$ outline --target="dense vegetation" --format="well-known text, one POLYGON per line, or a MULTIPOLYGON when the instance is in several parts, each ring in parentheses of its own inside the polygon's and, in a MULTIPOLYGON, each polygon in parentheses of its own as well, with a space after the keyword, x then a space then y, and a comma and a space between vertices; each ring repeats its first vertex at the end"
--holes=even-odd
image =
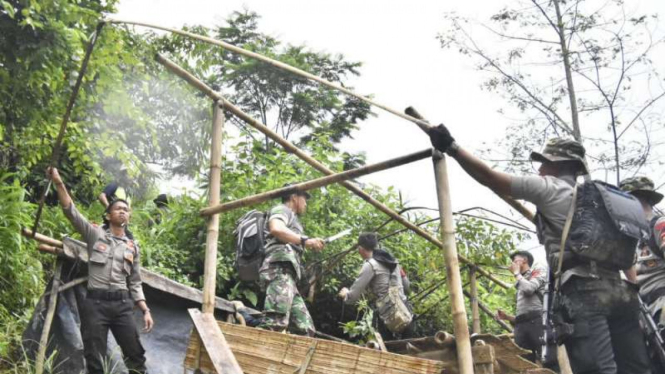
MULTIPOLYGON (((134 196, 132 230, 141 244, 143 266, 195 287, 201 287, 206 224, 197 211, 206 204, 205 194, 211 109, 209 101, 161 69, 151 58, 158 51, 183 64, 239 106, 296 143, 332 170, 341 171, 363 164, 364 156, 341 153, 335 146, 355 129, 357 123, 372 114, 366 105, 277 70, 179 37, 138 34, 126 28, 105 26, 96 47, 70 122, 59 168, 79 208, 94 222, 101 218, 102 208, 94 199, 106 182, 116 180, 129 187, 134 196), (168 175, 183 175, 198 181, 199 188, 172 199, 159 224, 153 221, 157 210, 151 200, 157 195, 160 182, 155 164, 168 175)), ((104 12, 112 12, 115 1, 0 0, 0 94, 4 98, 0 118, 0 358, 0 370, 20 370, 13 363, 21 361, 20 335, 50 274, 53 258, 36 253, 35 244, 19 236, 20 227, 31 227, 39 194, 44 189, 44 171, 87 40, 104 12)), ((323 253, 305 255, 312 270, 322 273, 311 310, 320 330, 343 337, 342 322, 355 339, 362 339, 368 328, 365 312, 343 307, 335 297, 339 287, 351 285, 362 260, 353 252, 332 268, 327 259, 350 248, 358 232, 377 229, 383 236, 403 228, 338 185, 314 192, 303 221, 309 236, 329 236, 351 226, 354 234, 330 245, 323 253)), ((282 186, 285 182, 304 181, 321 175, 232 117, 227 117, 221 192, 224 202, 282 186)), ((428 334, 440 329, 452 331, 441 251, 414 234, 406 232, 389 237, 382 243, 398 257, 411 278, 419 333, 428 334)), ((283 45, 276 39, 259 31, 257 14, 246 11, 232 14, 225 24, 211 31, 194 25, 190 31, 211 35, 260 52, 343 84, 361 64, 311 50, 304 46, 283 45)), ((523 236, 470 217, 458 219, 459 252, 490 269, 507 263, 508 254, 523 236)), ((217 294, 261 308, 261 297, 257 288, 234 281, 232 231, 241 210, 221 215, 219 247, 217 294)), ((40 230, 53 237, 74 234, 50 194, 40 230)), ((480 278, 481 301, 492 308, 512 309, 514 295, 480 278)), ((405 208, 398 191, 372 186, 363 186, 371 195, 397 211, 405 208)), ((415 209, 405 214, 411 221, 421 222, 431 217, 415 209)), ((481 317, 484 330, 499 331, 487 315, 481 317)), ((438 225, 434 222, 423 226, 436 233, 438 225)))

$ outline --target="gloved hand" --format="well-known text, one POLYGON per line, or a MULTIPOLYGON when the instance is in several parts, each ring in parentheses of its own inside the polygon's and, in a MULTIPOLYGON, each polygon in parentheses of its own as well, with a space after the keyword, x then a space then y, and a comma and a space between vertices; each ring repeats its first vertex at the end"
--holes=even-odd
POLYGON ((452 136, 447 128, 442 124, 431 128, 428 132, 433 147, 442 152, 446 152, 455 140, 452 136))

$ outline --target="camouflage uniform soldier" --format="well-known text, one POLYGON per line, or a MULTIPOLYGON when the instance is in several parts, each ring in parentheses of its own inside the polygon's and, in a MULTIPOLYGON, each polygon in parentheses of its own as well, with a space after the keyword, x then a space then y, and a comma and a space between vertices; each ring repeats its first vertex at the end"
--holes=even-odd
POLYGON ((642 204, 647 220, 652 231, 648 242, 640 243, 638 250, 638 258, 636 268, 636 280, 640 286, 640 295, 650 310, 655 319, 661 326, 665 326, 665 313, 660 312, 665 308, 665 261, 664 257, 665 247, 665 217, 654 214, 653 207, 663 199, 663 195, 654 190, 654 184, 648 177, 633 177, 621 181, 620 188, 625 191, 630 193, 638 198, 642 204))
POLYGON ((297 217, 305 212, 309 194, 305 192, 296 192, 282 197, 282 203, 269 211, 267 219, 268 233, 266 240, 265 258, 260 270, 260 282, 266 293, 264 308, 264 317, 259 327, 277 331, 283 331, 287 329, 291 332, 313 336, 315 332, 314 324, 303 299, 297 288, 297 283, 303 275, 301 268, 301 257, 305 247, 317 251, 322 250, 325 245, 324 240, 317 238, 309 238, 303 235, 303 227, 297 217))
MULTIPOLYGON (((563 263, 558 301, 560 308, 557 314, 563 318, 561 325, 573 326, 574 332, 562 339, 566 346, 573 372, 579 374, 646 374, 651 372, 644 337, 639 325, 639 304, 636 291, 626 282, 621 279, 619 270, 604 269, 600 263, 596 266, 566 251, 563 257, 563 263)), ((578 175, 588 173, 584 160, 585 150, 581 144, 573 140, 558 138, 548 140, 543 153, 531 152, 531 159, 541 163, 538 176, 515 176, 493 170, 482 161, 458 146, 448 129, 443 124, 428 131, 434 147, 454 158, 469 175, 498 194, 528 201, 536 205, 538 211, 536 223, 540 240, 545 246, 550 268, 556 268, 561 237, 578 175)))

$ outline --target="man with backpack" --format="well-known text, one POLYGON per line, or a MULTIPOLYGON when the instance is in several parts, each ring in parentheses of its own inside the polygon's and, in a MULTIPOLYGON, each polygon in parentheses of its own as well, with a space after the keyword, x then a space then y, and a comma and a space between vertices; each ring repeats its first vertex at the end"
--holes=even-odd
POLYGON ((496 319, 506 320, 514 325, 514 340, 517 345, 532 352, 528 359, 534 362, 541 359, 542 344, 541 339, 544 331, 542 321, 543 298, 547 285, 547 270, 539 267, 532 267, 534 263, 534 256, 529 251, 517 251, 510 256, 512 261, 509 270, 514 274, 517 301, 515 316, 509 315, 502 310, 497 310, 496 319))
POLYGON ((358 252, 364 262, 358 277, 354 282, 350 289, 344 287, 339 291, 338 296, 343 299, 346 304, 352 304, 358 301, 368 287, 375 301, 375 312, 379 315, 378 326, 379 333, 387 340, 391 340, 395 338, 410 338, 413 334, 413 316, 404 291, 404 279, 398 261, 387 251, 378 247, 378 238, 376 232, 361 233, 358 239, 358 252))
POLYGON ((265 256, 259 271, 259 276, 262 288, 266 293, 264 305, 264 314, 260 327, 276 331, 283 331, 288 330, 298 334, 314 336, 315 330, 314 324, 303 299, 297 288, 298 281, 305 276, 301 264, 303 251, 307 248, 316 251, 322 250, 325 245, 324 240, 319 238, 310 238, 304 235, 304 231, 298 217, 306 212, 307 200, 311 196, 306 192, 297 191, 282 197, 282 204, 276 206, 269 211, 266 218, 267 233, 265 245, 265 256))
POLYGON ((636 291, 626 282, 621 279, 619 270, 631 268, 636 240, 624 240, 627 234, 639 235, 644 218, 635 219, 635 201, 614 187, 595 182, 587 182, 580 186, 576 185, 576 176, 588 173, 584 160, 585 150, 579 142, 561 138, 549 139, 542 153, 531 152, 531 160, 541 163, 538 176, 515 176, 496 171, 458 145, 444 124, 429 130, 429 135, 434 148, 453 157, 469 175, 498 194, 526 200, 536 205, 538 211, 536 223, 540 240, 545 246, 550 268, 555 276, 549 280, 555 284, 553 295, 555 340, 560 344, 565 344, 574 373, 621 374, 645 374, 651 372, 644 337, 639 325, 639 303, 636 291), (625 219, 620 228, 604 229, 606 223, 593 215, 603 213, 615 224, 614 216, 610 212, 618 204, 625 219), (571 242, 592 238, 599 238, 602 245, 576 246, 571 242), (605 199, 619 199, 617 204, 603 204, 603 209, 592 209, 600 206, 592 191, 605 199), (583 210, 575 209, 578 204, 591 204, 583 210), (603 240, 604 236, 623 240, 603 240), (581 232, 568 236, 571 229, 581 232))

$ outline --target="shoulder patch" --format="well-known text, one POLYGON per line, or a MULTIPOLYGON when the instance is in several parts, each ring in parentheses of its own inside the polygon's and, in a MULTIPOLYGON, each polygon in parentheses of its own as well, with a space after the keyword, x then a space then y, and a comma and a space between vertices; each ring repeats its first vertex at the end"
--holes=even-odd
POLYGON ((542 270, 538 269, 534 269, 533 271, 532 269, 531 276, 532 278, 537 277, 538 277, 542 274, 543 274, 542 270))
POLYGON ((665 217, 659 219, 654 226, 654 230, 657 231, 661 231, 665 230, 665 217))

